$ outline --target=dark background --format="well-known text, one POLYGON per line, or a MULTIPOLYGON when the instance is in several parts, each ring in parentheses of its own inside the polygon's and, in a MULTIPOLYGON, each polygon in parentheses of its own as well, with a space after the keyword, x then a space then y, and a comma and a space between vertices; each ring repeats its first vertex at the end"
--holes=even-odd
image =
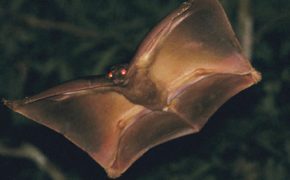
MULTIPOLYGON (((264 75, 261 83, 242 92, 223 105, 199 134, 184 137, 158 146, 152 149, 133 165, 120 179, 165 179, 169 180, 192 179, 213 180, 217 179, 276 180, 290 179, 290 100, 289 96, 290 84, 290 36, 289 32, 290 24, 290 0, 252 0, 248 6, 250 18, 253 22, 253 32, 252 63, 264 75)), ((81 76, 105 73, 109 65, 127 62, 132 58, 137 47, 146 34, 163 17, 178 6, 183 1, 177 0, 137 0, 131 1, 123 0, 0 0, 0 97, 15 99, 31 95, 53 86, 63 81, 81 76)), ((0 180, 50 179, 55 174, 59 173, 67 179, 78 180, 106 179, 106 175, 102 168, 98 165, 82 151, 61 136, 46 128, 30 121, 0 105, 0 180), (32 152, 37 151, 50 162, 42 166, 30 157, 26 158, 22 157, 28 143, 33 146, 32 152), (51 170, 56 168, 52 173, 47 168, 51 170)), ((239 32, 239 16, 243 2, 236 0, 223 0, 222 2, 235 30, 239 32)), ((241 39, 244 34, 239 34, 241 39)))

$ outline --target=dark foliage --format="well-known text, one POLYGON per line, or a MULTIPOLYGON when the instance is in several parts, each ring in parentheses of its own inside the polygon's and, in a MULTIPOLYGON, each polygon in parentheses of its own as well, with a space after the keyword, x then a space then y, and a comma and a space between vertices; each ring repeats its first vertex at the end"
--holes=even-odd
MULTIPOLYGON (((290 87, 290 12, 290 0, 253 0, 252 5, 252 11, 254 23, 254 45, 252 62, 263 75, 263 79, 261 83, 241 93, 230 100, 212 117, 201 133, 185 137, 159 146, 151 150, 140 159, 119 179, 164 179, 168 180, 191 179, 213 180, 217 179, 276 180, 290 179, 290 97, 289 93, 290 87)), ((92 0, 88 1, 76 0, 0 0, 0 97, 12 99, 20 98, 36 93, 59 83, 76 77, 104 73, 109 66, 115 64, 129 62, 140 42, 151 28, 165 15, 180 4, 180 0, 136 0, 132 1, 118 0, 92 0)), ((25 142, 33 144, 40 149, 53 163, 57 165, 68 179, 106 179, 106 175, 100 167, 84 153, 61 136, 10 111, 1 105, 0 110, 0 142, 15 147, 25 142)), ((38 179, 45 180, 50 178, 30 160, 0 156, 0 179, 12 180, 21 179, 38 179)), ((237 22, 238 1, 222 0, 236 30, 237 22)))

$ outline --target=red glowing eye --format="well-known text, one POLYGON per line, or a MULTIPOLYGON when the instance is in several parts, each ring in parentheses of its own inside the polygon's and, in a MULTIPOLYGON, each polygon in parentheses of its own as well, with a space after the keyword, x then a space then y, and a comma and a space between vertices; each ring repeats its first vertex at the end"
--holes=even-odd
POLYGON ((113 73, 111 72, 109 72, 108 75, 109 78, 112 78, 113 77, 113 73))
POLYGON ((127 70, 126 69, 122 69, 121 71, 121 75, 123 75, 123 76, 127 74, 127 70))

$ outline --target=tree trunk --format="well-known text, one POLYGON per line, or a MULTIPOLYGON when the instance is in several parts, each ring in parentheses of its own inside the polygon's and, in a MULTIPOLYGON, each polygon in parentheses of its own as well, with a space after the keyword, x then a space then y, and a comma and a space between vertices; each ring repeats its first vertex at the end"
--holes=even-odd
POLYGON ((251 0, 240 0, 239 3, 239 20, 239 35, 242 47, 243 47, 244 53, 249 59, 252 57, 253 43, 253 18, 251 12, 251 0))

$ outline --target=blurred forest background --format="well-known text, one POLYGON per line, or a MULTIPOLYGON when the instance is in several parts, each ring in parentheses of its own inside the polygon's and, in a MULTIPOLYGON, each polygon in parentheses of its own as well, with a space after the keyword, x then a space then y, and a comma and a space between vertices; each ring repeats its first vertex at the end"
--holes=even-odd
MULTIPOLYGON (((182 179, 223 180, 227 179, 264 180, 283 180, 290 179, 290 62, 290 0, 221 0, 223 5, 244 47, 246 54, 251 57, 253 65, 263 74, 263 81, 255 86, 242 92, 223 105, 199 134, 187 136, 155 147, 138 160, 120 179, 132 179, 143 180, 156 179, 177 180, 182 179)), ((61 82, 81 76, 105 73, 108 67, 114 64, 129 62, 139 44, 149 30, 171 11, 180 5, 183 0, 86 0, 0 0, 0 97, 15 99, 31 95, 53 86, 61 82)), ((106 179, 106 175, 102 168, 83 152, 60 135, 9 110, 1 105, 0 110, 0 179, 7 180, 40 180, 57 179, 84 180, 106 179)))

